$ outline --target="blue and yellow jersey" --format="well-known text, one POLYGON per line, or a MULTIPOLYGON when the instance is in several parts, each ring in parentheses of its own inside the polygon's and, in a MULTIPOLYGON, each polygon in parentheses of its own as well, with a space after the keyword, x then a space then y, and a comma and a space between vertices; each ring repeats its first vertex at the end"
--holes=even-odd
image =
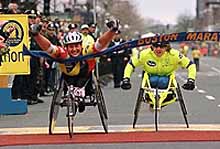
POLYGON ((173 49, 170 49, 170 51, 166 51, 161 57, 157 57, 151 48, 149 48, 140 52, 134 56, 132 56, 130 60, 126 66, 124 72, 124 78, 126 77, 130 78, 131 74, 133 71, 135 67, 142 66, 144 71, 148 73, 149 74, 163 76, 167 76, 171 74, 176 71, 179 67, 180 66, 188 69, 188 78, 196 79, 196 69, 195 64, 192 63, 189 58, 186 57, 177 50, 173 49))
MULTIPOLYGON (((95 65, 95 59, 89 59, 89 60, 77 62, 66 63, 64 64, 61 63, 59 64, 61 72, 69 76, 74 76, 78 75, 83 72, 84 73, 88 73, 89 72, 93 69, 94 69, 95 65)), ((94 46, 94 42, 93 44, 87 45, 83 45, 82 55, 86 55, 94 53, 98 52, 97 51, 94 46)), ((61 47, 58 47, 57 53, 54 53, 54 55, 58 55, 57 57, 58 59, 62 52, 62 55, 65 55, 61 57, 63 58, 66 59, 70 57, 66 49, 61 47)), ((52 56, 55 57, 56 59, 56 56, 52 56)), ((87 74, 83 74, 85 75, 87 74)))

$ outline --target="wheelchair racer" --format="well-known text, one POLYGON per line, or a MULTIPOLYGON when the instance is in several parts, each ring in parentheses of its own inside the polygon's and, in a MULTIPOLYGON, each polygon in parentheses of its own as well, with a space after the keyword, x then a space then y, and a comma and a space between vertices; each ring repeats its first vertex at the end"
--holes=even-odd
POLYGON ((169 76, 177 70, 179 66, 188 69, 188 78, 185 84, 183 84, 182 88, 188 90, 192 90, 195 88, 196 70, 195 64, 188 58, 186 57, 177 50, 171 48, 169 43, 153 43, 150 47, 139 52, 137 55, 133 56, 127 64, 124 71, 123 82, 122 80, 121 88, 127 90, 131 88, 130 78, 133 71, 134 71, 135 67, 142 66, 144 72, 148 74, 150 83, 152 88, 166 89, 168 86, 169 80, 169 76))
MULTIPOLYGON (((83 46, 82 41, 83 43, 83 39, 81 33, 77 32, 70 32, 65 36, 63 41, 64 43, 64 47, 56 46, 52 44, 49 40, 39 33, 41 28, 39 24, 32 25, 31 30, 33 31, 31 31, 35 40, 41 48, 42 49, 48 53, 49 55, 55 59, 63 59, 63 60, 67 59, 71 57, 76 57, 80 55, 85 55, 89 54, 96 53, 105 49, 113 38, 118 30, 119 30, 119 20, 110 20, 105 24, 108 26, 109 30, 102 35, 96 42, 91 45, 89 45, 83 46)), ((84 85, 91 76, 91 71, 94 69, 95 65, 95 59, 90 59, 82 61, 66 63, 64 64, 59 64, 63 77, 65 81, 68 85, 73 85, 79 87, 83 87, 84 85)), ((85 105, 80 105, 79 103, 79 112, 83 112, 85 109, 85 105)), ((89 90, 91 90, 92 86, 92 85, 87 84, 85 91, 86 91, 86 95, 89 90)))

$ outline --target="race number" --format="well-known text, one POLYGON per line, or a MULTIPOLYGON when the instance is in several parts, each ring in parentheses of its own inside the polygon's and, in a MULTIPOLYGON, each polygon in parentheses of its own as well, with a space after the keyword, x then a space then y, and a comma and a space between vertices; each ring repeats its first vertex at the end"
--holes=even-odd
POLYGON ((81 88, 77 87, 75 87, 74 86, 73 91, 74 96, 81 97, 85 97, 85 87, 81 88))

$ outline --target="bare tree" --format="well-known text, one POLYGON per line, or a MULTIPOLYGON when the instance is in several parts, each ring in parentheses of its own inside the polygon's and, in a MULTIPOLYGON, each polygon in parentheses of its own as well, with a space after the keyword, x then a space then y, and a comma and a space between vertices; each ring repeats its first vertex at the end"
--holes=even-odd
POLYGON ((113 0, 105 0, 104 3, 105 3, 104 5, 105 11, 109 13, 110 15, 115 17, 119 19, 121 21, 122 29, 124 34, 130 36, 130 37, 134 36, 134 32, 138 31, 139 32, 143 32, 145 29, 145 22, 144 20, 138 13, 135 6, 130 3, 129 1, 113 0))
POLYGON ((176 30, 178 32, 185 32, 189 31, 190 28, 193 28, 193 21, 194 17, 190 14, 186 12, 181 14, 177 17, 177 21, 176 30))

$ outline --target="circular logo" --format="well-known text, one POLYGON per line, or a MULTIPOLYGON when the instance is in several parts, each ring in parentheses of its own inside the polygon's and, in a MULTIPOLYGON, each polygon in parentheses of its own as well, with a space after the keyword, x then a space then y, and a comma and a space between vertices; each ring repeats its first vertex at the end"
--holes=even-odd
POLYGON ((23 28, 22 27, 20 23, 14 20, 9 20, 2 26, 2 30, 3 32, 7 32, 11 29, 9 28, 14 28, 10 33, 10 34, 7 40, 6 41, 6 42, 8 45, 13 47, 18 45, 22 42, 24 34, 23 28))

